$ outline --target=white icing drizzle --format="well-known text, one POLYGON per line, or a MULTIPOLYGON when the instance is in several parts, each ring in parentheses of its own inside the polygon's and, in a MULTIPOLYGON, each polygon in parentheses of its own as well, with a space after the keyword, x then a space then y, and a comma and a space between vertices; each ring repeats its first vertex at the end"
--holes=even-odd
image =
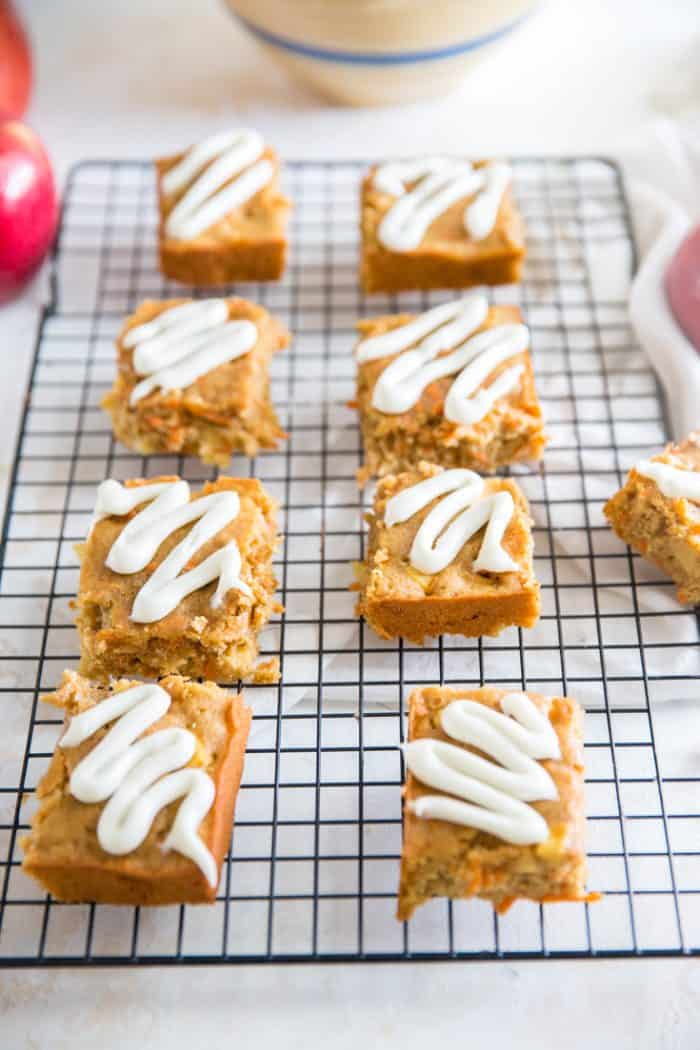
POLYGON ((510 493, 506 490, 483 496, 484 481, 478 474, 466 469, 450 469, 437 474, 403 490, 388 500, 385 507, 384 520, 389 527, 409 519, 439 497, 443 497, 424 519, 414 539, 409 556, 411 565, 418 571, 431 575, 442 571, 453 561, 466 542, 486 524, 486 529, 478 555, 471 566, 475 572, 505 573, 519 570, 519 566, 502 547, 503 537, 514 512, 514 503, 510 493))
POLYGON ((225 300, 213 299, 183 304, 164 311, 151 321, 128 330, 123 340, 124 347, 134 348, 133 366, 138 375, 146 377, 134 386, 130 396, 132 406, 157 388, 167 391, 185 388, 220 365, 245 355, 254 347, 258 335, 256 326, 249 320, 228 320, 228 306, 225 300))
POLYGON ((485 321, 488 311, 488 301, 482 290, 476 290, 459 299, 442 304, 427 311, 405 324, 361 341, 355 351, 357 362, 363 363, 401 352, 418 343, 419 347, 436 344, 440 350, 452 347, 485 321))
POLYGON ((524 324, 502 324, 472 335, 484 322, 488 314, 488 301, 484 291, 476 291, 462 299, 442 305, 395 329, 360 342, 355 353, 360 364, 395 352, 399 355, 385 368, 377 380, 372 395, 372 406, 385 414, 401 414, 415 405, 428 385, 441 378, 458 373, 445 398, 444 415, 449 421, 464 425, 474 424, 484 418, 496 402, 517 386, 525 366, 521 363, 506 369, 488 386, 478 389, 497 366, 526 350, 529 344, 529 330, 524 324), (453 348, 451 353, 438 356, 443 350, 453 348))
POLYGON ((646 460, 637 464, 634 469, 641 475, 654 481, 662 494, 668 498, 675 499, 684 498, 693 502, 700 503, 700 472, 690 470, 680 469, 672 465, 653 460, 646 460))
POLYGON ((398 198, 379 223, 378 238, 386 248, 396 251, 409 251, 418 248, 429 227, 436 219, 461 198, 475 196, 465 209, 464 218, 465 231, 474 240, 483 240, 493 230, 504 193, 511 180, 511 168, 504 163, 491 163, 475 168, 470 162, 443 157, 431 157, 419 160, 392 162, 378 167, 373 178, 375 189, 398 198), (411 190, 407 190, 407 184, 416 183, 411 190))
POLYGON ((485 239, 492 231, 495 225, 503 197, 511 181, 512 175, 510 167, 502 162, 493 162, 477 170, 484 180, 481 189, 465 209, 464 225, 473 240, 478 241, 485 239))
POLYGON ((111 515, 124 515, 143 503, 150 504, 127 523, 112 545, 106 560, 107 567, 118 574, 132 574, 145 569, 164 540, 175 531, 193 521, 197 522, 187 535, 175 546, 146 581, 136 595, 130 617, 135 622, 150 623, 161 619, 174 610, 183 598, 216 579, 218 583, 210 604, 214 609, 220 606, 226 593, 233 587, 252 599, 252 591, 240 577, 241 557, 236 540, 230 541, 187 572, 179 574, 200 548, 237 517, 241 502, 236 491, 222 491, 191 501, 189 484, 181 480, 127 488, 112 479, 103 482, 98 489, 95 520, 111 515))
POLYGON ((82 803, 97 803, 108 800, 98 820, 97 837, 101 848, 115 856, 132 852, 145 840, 157 814, 174 801, 182 799, 172 826, 162 845, 163 850, 174 850, 192 860, 202 871, 210 885, 215 886, 217 881, 216 862, 196 831, 212 806, 215 796, 213 779, 201 769, 186 768, 196 750, 196 737, 186 729, 174 727, 142 735, 167 712, 171 702, 169 694, 157 684, 143 684, 117 693, 72 718, 60 744, 63 749, 77 746, 110 722, 116 722, 100 741, 78 764, 72 772, 69 785, 71 794, 82 803))
POLYGON ((238 129, 210 137, 189 150, 178 164, 168 170, 163 177, 161 185, 166 194, 177 192, 192 183, 167 217, 164 231, 171 237, 184 240, 196 237, 237 207, 248 201, 268 183, 274 174, 273 165, 266 159, 260 159, 264 150, 264 140, 256 130, 238 129))
POLYGON ((444 820, 484 831, 512 844, 525 845, 545 841, 549 834, 546 820, 527 802, 557 799, 558 793, 552 777, 536 759, 559 759, 561 754, 557 736, 549 720, 525 693, 511 693, 502 698, 500 712, 472 700, 458 700, 448 705, 441 713, 441 727, 451 739, 476 748, 495 761, 490 760, 449 742, 428 738, 418 739, 403 745, 407 768, 423 783, 448 795, 426 795, 407 803, 419 818, 444 820))

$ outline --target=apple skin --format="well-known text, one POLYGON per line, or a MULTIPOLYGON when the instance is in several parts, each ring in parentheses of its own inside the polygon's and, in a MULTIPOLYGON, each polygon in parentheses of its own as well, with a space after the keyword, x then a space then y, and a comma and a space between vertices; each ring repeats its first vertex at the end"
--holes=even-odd
POLYGON ((682 242, 666 271, 665 284, 666 294, 672 311, 679 325, 696 350, 700 350, 700 225, 697 225, 682 242))
POLYGON ((29 41, 11 0, 0 0, 0 120, 20 119, 26 111, 32 87, 32 61, 29 41))
POLYGON ((0 303, 15 296, 40 265, 52 244, 58 220, 58 202, 51 164, 42 144, 34 132, 25 125, 16 121, 0 123, 0 303))

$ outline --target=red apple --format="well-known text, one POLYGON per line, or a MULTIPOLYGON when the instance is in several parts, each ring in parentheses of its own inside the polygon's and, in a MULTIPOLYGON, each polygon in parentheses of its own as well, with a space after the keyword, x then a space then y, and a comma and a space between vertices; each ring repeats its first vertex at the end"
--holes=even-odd
POLYGON ((16 119, 23 116, 28 104, 32 79, 32 66, 30 46, 26 34, 10 0, 0 0, 0 119, 16 119))
POLYGON ((0 302, 10 299, 36 270, 44 258, 53 240, 58 219, 58 202, 50 161, 38 137, 27 126, 15 121, 0 124, 0 302))
POLYGON ((700 350, 700 224, 684 239, 667 269, 665 283, 667 297, 673 313, 679 325, 695 348, 700 350))

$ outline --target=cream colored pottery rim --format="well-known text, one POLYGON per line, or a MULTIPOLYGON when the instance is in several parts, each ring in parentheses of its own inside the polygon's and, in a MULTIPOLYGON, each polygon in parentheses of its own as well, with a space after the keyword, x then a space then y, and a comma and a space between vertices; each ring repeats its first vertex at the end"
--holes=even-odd
POLYGON ((488 44, 516 27, 536 5, 535 0, 489 0, 488 4, 467 0, 288 0, 226 0, 232 13, 253 33, 265 42, 299 56, 323 61, 371 65, 426 61, 453 57, 488 44))

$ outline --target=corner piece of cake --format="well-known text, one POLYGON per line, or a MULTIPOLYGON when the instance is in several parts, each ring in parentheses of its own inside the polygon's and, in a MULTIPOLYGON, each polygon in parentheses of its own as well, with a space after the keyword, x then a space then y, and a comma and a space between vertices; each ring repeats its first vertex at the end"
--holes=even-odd
POLYGON ((240 128, 214 135, 182 152, 156 161, 160 221, 159 230, 159 253, 161 270, 165 276, 193 286, 214 286, 243 281, 266 281, 279 279, 284 271, 287 251, 286 227, 291 204, 279 189, 280 160, 256 130, 240 128))
POLYGON ((365 457, 360 479, 408 470, 423 459, 448 467, 461 467, 487 473, 517 461, 541 459, 546 441, 542 410, 537 396, 530 347, 530 333, 517 307, 490 306, 484 290, 474 290, 458 300, 444 303, 420 315, 389 315, 359 322, 361 338, 355 352, 358 366, 357 395, 365 457))
POLYGON ((493 161, 472 162, 459 157, 434 156, 374 165, 363 181, 361 203, 361 282, 365 292, 466 288, 480 284, 499 285, 519 281, 525 250, 523 223, 513 201, 511 190, 512 174, 509 164, 493 161))
POLYGON ((101 402, 111 418, 115 435, 126 447, 144 455, 168 453, 197 456, 202 462, 226 466, 235 451, 254 457, 261 448, 273 450, 284 435, 269 397, 269 369, 273 354, 288 344, 290 335, 280 323, 261 307, 239 298, 197 300, 179 299, 143 302, 124 325, 117 341, 117 375, 113 388, 101 402))
POLYGON ((519 898, 540 902, 596 900, 596 895, 585 893, 586 869, 582 709, 573 699, 488 687, 469 689, 424 687, 414 690, 409 699, 409 734, 403 749, 407 771, 404 792, 403 843, 397 917, 407 921, 418 906, 435 897, 486 899, 501 913, 519 898))
POLYGON ((648 460, 639 462, 631 469, 623 487, 605 505, 604 512, 614 531, 619 537, 673 580, 677 587, 678 600, 685 604, 700 605, 700 431, 695 431, 679 444, 669 444, 662 452, 648 460))
POLYGON ((102 680, 127 673, 156 678, 170 673, 230 682, 252 674, 258 653, 258 634, 278 605, 274 599, 276 583, 271 564, 277 543, 276 506, 258 480, 220 477, 192 495, 188 483, 174 476, 106 482, 99 486, 93 525, 85 542, 77 548, 82 563, 76 607, 81 656, 80 673, 102 680))
POLYGON ((231 694, 211 682, 192 682, 178 676, 165 677, 157 683, 119 680, 107 687, 67 670, 57 691, 41 698, 65 711, 65 726, 47 771, 37 787, 39 805, 23 843, 23 869, 58 900, 131 905, 160 905, 214 902, 222 865, 229 844, 252 714, 240 694, 231 694))
POLYGON ((378 483, 370 525, 366 561, 357 568, 359 596, 357 611, 382 638, 405 638, 420 645, 426 636, 453 634, 469 637, 496 635, 509 626, 532 627, 540 615, 539 585, 533 572, 533 544, 527 500, 512 479, 483 478, 469 470, 447 469, 421 462, 416 470, 384 478, 378 483))

